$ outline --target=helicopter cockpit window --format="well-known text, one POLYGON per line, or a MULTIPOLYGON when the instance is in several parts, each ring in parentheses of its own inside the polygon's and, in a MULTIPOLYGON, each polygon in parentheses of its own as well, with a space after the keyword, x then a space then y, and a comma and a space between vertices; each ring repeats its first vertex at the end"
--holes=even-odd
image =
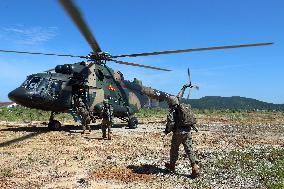
POLYGON ((62 81, 52 81, 50 89, 50 94, 53 96, 58 96, 60 92, 62 89, 62 81))
POLYGON ((49 84, 49 80, 44 78, 42 78, 40 83, 38 85, 38 91, 44 91, 48 90, 49 84))
POLYGON ((27 87, 28 83, 29 85, 30 79, 33 77, 29 76, 28 76, 26 80, 21 84, 21 87, 27 87))
POLYGON ((27 80, 26 88, 31 90, 35 90, 38 86, 41 80, 41 78, 39 77, 35 77, 31 78, 28 82, 27 80))

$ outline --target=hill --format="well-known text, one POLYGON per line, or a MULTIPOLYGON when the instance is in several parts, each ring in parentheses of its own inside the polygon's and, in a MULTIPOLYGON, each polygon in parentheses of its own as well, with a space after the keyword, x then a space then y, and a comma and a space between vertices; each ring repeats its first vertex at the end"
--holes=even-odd
POLYGON ((284 104, 277 104, 269 103, 250 98, 248 98, 237 96, 229 97, 211 96, 207 96, 199 99, 188 99, 190 100, 183 99, 184 104, 185 103, 190 103, 192 107, 192 108, 203 109, 214 109, 219 110, 228 109, 249 110, 279 110, 283 111, 284 109, 284 104))

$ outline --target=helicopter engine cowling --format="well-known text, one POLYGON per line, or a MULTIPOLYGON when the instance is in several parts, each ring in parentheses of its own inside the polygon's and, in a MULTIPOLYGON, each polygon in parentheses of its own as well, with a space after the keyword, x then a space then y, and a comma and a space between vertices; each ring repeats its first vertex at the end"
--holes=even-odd
POLYGON ((55 72, 57 73, 68 74, 69 75, 73 73, 73 69, 72 65, 68 64, 63 64, 65 65, 57 65, 55 68, 55 72))

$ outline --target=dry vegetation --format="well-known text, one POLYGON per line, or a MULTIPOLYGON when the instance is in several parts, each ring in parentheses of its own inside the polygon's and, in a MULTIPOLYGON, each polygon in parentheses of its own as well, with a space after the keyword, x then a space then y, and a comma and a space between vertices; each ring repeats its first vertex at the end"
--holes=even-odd
MULTIPOLYGON (((10 121, 2 110, 0 126, 0 188, 284 188, 284 182, 284 114, 280 112, 221 112, 197 111, 199 133, 193 132, 194 146, 201 162, 201 176, 194 180, 189 177, 191 172, 189 163, 182 149, 181 151, 176 174, 170 173, 165 170, 164 163, 169 159, 169 153, 171 134, 164 136, 163 134, 166 111, 162 110, 149 111, 143 110, 138 115, 141 121, 139 128, 134 130, 125 128, 125 124, 117 121, 113 129, 113 141, 102 140, 99 124, 92 126, 93 130, 90 135, 80 135, 81 128, 64 116, 59 118, 65 123, 61 131, 49 131, 42 122, 45 118, 38 115, 28 120, 23 120, 24 115, 20 114, 10 121), (30 121, 36 119, 41 121, 30 121)), ((11 116, 16 112, 10 112, 11 116)))

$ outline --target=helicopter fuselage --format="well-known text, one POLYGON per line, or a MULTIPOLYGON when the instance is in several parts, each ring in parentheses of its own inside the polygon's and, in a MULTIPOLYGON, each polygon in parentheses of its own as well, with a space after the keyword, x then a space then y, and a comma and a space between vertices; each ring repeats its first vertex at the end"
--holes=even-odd
MULTIPOLYGON (((47 111, 58 112, 70 112, 74 105, 74 96, 79 95, 84 96, 90 110, 95 116, 100 116, 102 109, 104 99, 107 99, 114 106, 114 116, 119 117, 127 117, 134 114, 142 107, 149 106, 150 98, 143 93, 143 89, 142 82, 136 79, 133 81, 124 80, 123 74, 119 71, 115 71, 104 64, 99 64, 84 62, 72 64, 58 65, 54 70, 49 72, 30 75, 21 86, 9 93, 9 98, 15 102, 26 107, 39 109, 47 111)), ((159 94, 164 92, 158 91, 159 94)))

